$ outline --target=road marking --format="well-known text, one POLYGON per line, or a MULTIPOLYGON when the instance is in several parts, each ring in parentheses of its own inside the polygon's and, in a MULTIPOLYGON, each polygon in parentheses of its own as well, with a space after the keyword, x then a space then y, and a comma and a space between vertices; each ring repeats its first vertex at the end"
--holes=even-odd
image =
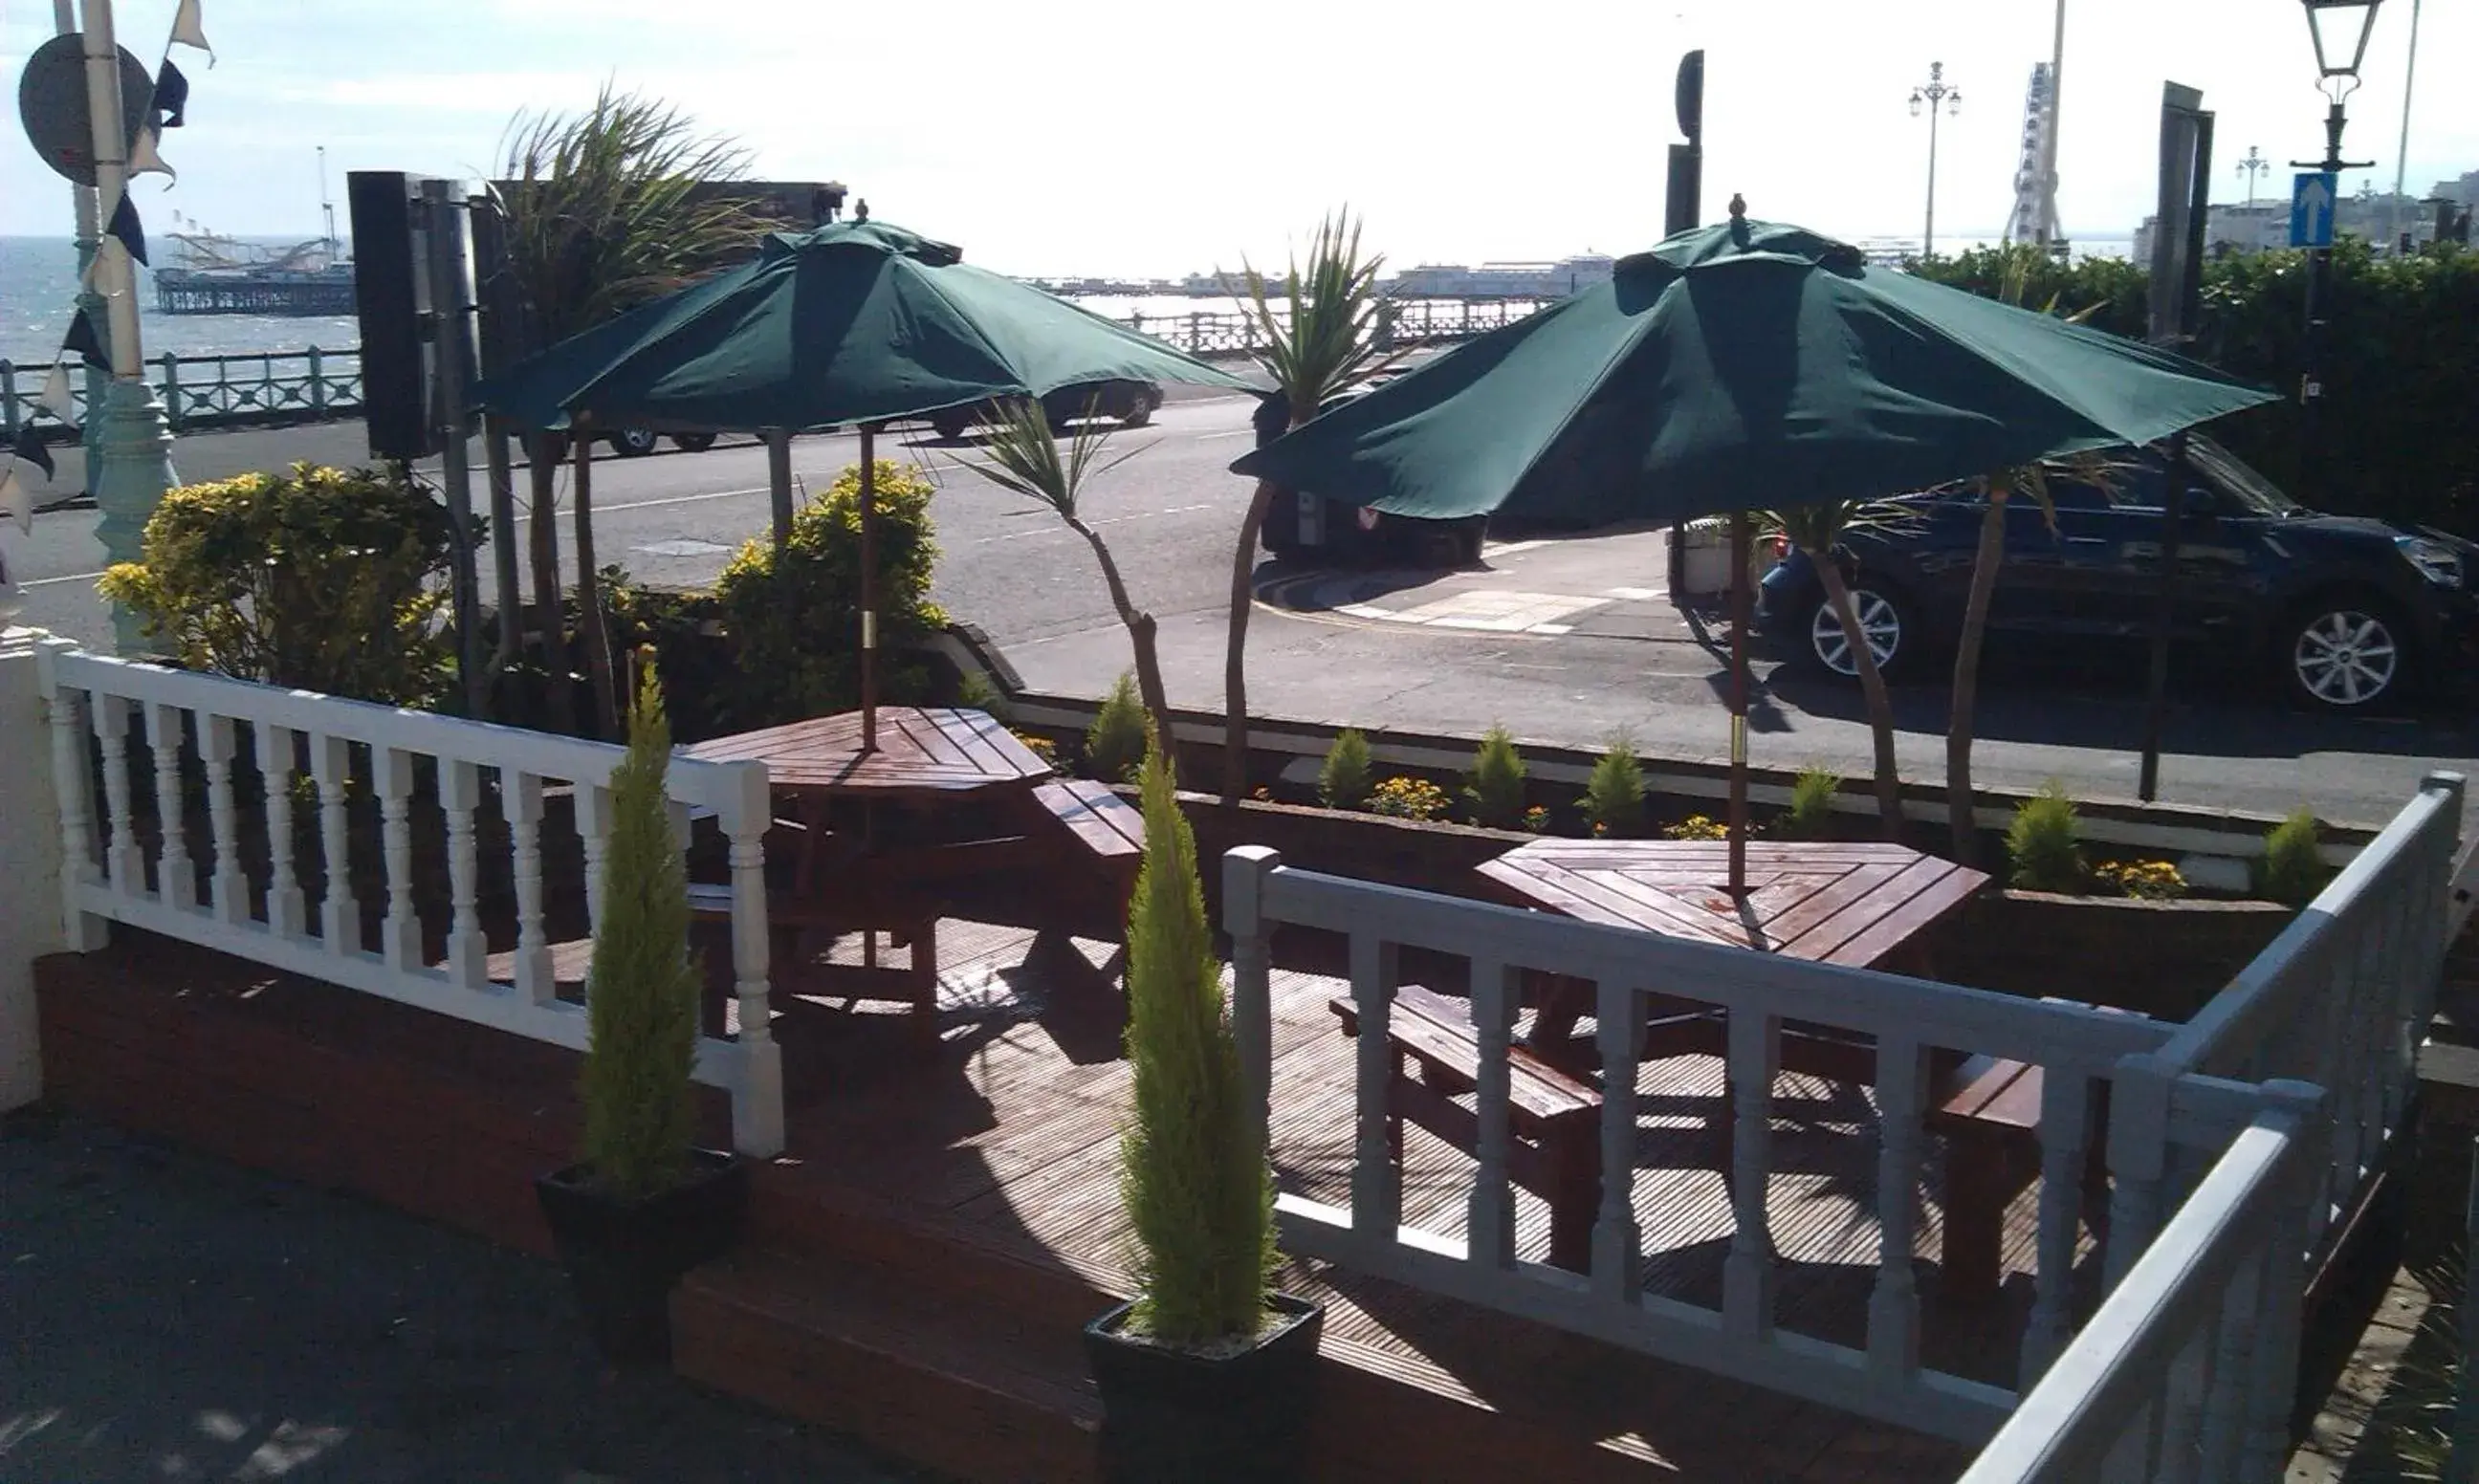
POLYGON ((17 584, 22 588, 30 588, 72 581, 93 581, 104 576, 104 572, 92 572, 34 579, 28 579, 17 584))
POLYGON ((1202 511, 1215 508, 1210 501, 1148 512, 1138 512, 1124 516, 1092 521, 1087 523, 1096 526, 1127 523, 1132 521, 1202 511))
POLYGON ((1242 429, 1198 435, 1196 441, 1208 441, 1240 437, 1252 435, 1254 429, 1242 429))
POLYGON ((1495 557, 1511 555, 1534 550, 1548 545, 1547 540, 1530 540, 1511 543, 1485 545, 1482 554, 1485 559, 1495 557))
POLYGON ((632 548, 634 551, 657 556, 685 558, 730 553, 732 548, 711 542, 689 538, 663 541, 632 548))
POLYGON ((1667 590, 1663 588, 1619 587, 1606 590, 1608 597, 1614 600, 1632 601, 1655 601, 1668 597, 1667 590))
POLYGON ((1550 636, 1561 636, 1574 632, 1574 626, 1559 624, 1535 624, 1524 631, 1535 634, 1550 636))

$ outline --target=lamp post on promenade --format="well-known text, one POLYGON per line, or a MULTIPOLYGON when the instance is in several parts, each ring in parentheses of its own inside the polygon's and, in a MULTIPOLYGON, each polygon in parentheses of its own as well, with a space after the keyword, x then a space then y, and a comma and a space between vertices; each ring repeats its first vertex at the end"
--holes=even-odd
POLYGON ((1932 62, 1930 81, 1913 89, 1908 102, 1913 116, 1927 115, 1930 127, 1929 162, 1926 213, 1922 253, 1924 259, 1933 255, 1933 238, 1938 123, 1939 112, 1958 115, 1960 99, 1958 89, 1944 82, 1942 62, 1932 62))

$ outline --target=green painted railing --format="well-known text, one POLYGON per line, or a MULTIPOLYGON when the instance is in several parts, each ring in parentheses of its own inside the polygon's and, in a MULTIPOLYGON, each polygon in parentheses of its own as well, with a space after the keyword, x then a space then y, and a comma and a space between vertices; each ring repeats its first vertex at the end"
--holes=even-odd
MULTIPOLYGON (((332 352, 315 346, 299 351, 193 356, 166 353, 147 362, 151 378, 174 432, 237 425, 312 422, 360 415, 362 395, 359 346, 332 352)), ((0 432, 12 438, 37 415, 37 405, 50 366, 22 366, 0 359, 0 432)), ((86 376, 74 369, 70 379, 80 425, 86 417, 86 376)))

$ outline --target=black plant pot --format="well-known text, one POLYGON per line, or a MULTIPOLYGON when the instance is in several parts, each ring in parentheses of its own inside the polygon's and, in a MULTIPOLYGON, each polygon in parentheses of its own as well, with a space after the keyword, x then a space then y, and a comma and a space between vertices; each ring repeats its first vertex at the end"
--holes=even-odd
POLYGON ((678 1185, 641 1200, 622 1200, 596 1185, 584 1165, 575 1165, 536 1178, 538 1198, 598 1349, 614 1365, 653 1367, 667 1364, 670 1357, 669 1294, 688 1269, 725 1254, 738 1240, 745 1222, 749 1184, 748 1166, 731 1154, 702 1150, 692 1152, 690 1174, 678 1185))
POLYGON ((1202 1355, 1124 1335, 1132 1305, 1120 1305, 1086 1326, 1087 1358, 1104 1404, 1101 1456, 1104 1484, 1154 1484, 1172 1479, 1190 1484, 1287 1484, 1305 1476, 1324 1306, 1279 1292, 1268 1299, 1277 1318, 1252 1346, 1225 1355, 1202 1355))

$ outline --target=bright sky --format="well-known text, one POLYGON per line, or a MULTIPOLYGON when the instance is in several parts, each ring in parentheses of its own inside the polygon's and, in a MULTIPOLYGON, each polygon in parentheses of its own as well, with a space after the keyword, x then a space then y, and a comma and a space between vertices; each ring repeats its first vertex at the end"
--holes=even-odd
MULTIPOLYGON (((2007 215, 2028 74, 2049 53, 2053 0, 1574 0, 1545 6, 1311 0, 1144 4, 748 0, 204 0, 204 30, 220 56, 176 55, 192 81, 189 125, 163 142, 180 184, 141 183, 140 208, 159 232, 176 208, 226 233, 315 235, 321 143, 341 217, 344 172, 359 167, 487 176, 516 111, 578 108, 605 78, 665 97, 750 147, 759 176, 847 181, 879 217, 963 244, 973 260, 1009 272, 1168 275, 1276 259, 1330 207, 1346 202, 1366 214, 1368 242, 1399 265, 1633 250, 1659 237, 1673 67, 1686 46, 1708 48, 1706 219, 1740 191, 1755 215, 1852 237, 1919 232, 1929 131, 1905 101, 1938 60, 1964 101, 1940 126, 1938 235, 1995 235, 2007 215)), ((2289 160, 2320 154, 2322 108, 2303 10, 2289 0, 2071 0, 2065 55, 2060 204, 2067 233, 2124 237, 2152 207, 2160 89, 2165 79, 2199 87, 2217 116, 2215 198, 2245 197, 2235 163, 2253 143, 2274 164, 2261 189, 2286 193, 2289 160)), ((2479 165, 2479 116, 2461 100, 2479 54, 2479 6, 2442 0, 2424 9, 2407 184, 2413 194, 2479 165)), ((2351 110, 2346 154, 2381 164, 2345 179, 2392 185, 2413 0, 2386 0, 2351 110)), ((12 126, 0 129, 0 234, 64 235, 67 198, 12 126)), ((53 24, 44 0, 0 0, 0 70, 12 79, 53 24)), ((119 38, 152 66, 175 0, 120 0, 119 38)))

